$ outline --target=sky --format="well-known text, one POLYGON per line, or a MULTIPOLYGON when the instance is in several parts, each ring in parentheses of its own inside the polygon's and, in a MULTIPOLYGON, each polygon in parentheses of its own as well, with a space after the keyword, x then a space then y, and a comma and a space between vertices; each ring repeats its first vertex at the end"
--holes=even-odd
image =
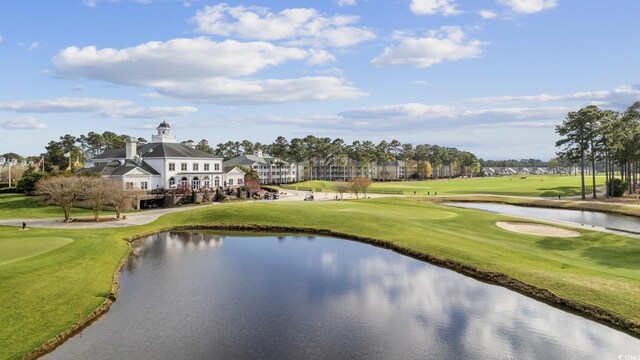
POLYGON ((569 112, 591 104, 620 111, 640 99, 640 32, 637 28, 640 0, 297 0, 228 2, 171 0, 5 0, 0 3, 0 154, 12 152, 27 156, 43 153, 48 142, 66 134, 76 135, 107 131, 150 139, 161 120, 169 121, 179 141, 207 139, 210 144, 247 139, 269 144, 280 134, 288 139, 310 135, 353 140, 398 140, 403 143, 447 145, 472 152, 485 159, 551 158, 555 155, 556 127, 569 112))

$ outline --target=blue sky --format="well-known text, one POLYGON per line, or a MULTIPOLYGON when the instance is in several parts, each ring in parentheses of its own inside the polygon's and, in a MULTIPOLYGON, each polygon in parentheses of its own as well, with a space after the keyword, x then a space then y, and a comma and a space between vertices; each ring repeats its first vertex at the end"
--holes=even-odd
POLYGON ((229 140, 273 141, 279 134, 289 138, 311 135, 352 140, 365 139, 437 144, 471 151, 486 159, 523 158, 549 158, 554 155, 555 127, 568 112, 589 104, 620 110, 640 99, 640 74, 638 68, 640 35, 636 19, 640 6, 637 0, 417 0, 237 1, 107 0, 14 1, 0 3, 0 153, 41 154, 47 142, 67 133, 77 135, 108 130, 149 139, 158 123, 166 118, 180 140, 206 138, 212 145, 229 140))

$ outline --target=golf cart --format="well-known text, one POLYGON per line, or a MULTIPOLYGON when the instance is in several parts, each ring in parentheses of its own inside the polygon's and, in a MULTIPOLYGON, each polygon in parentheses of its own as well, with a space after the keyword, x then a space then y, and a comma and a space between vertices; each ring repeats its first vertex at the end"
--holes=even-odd
POLYGON ((314 195, 312 194, 306 194, 304 200, 305 201, 313 201, 314 199, 314 195))

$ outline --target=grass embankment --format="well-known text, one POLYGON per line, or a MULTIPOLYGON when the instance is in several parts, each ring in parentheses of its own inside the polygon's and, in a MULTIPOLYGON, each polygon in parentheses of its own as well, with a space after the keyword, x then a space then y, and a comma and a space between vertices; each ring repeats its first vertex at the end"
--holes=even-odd
POLYGON ((465 209, 452 208, 425 202, 417 198, 387 198, 369 200, 330 202, 279 202, 241 203, 196 208, 190 211, 173 213, 147 225, 116 229, 73 230, 37 229, 26 231, 5 227, 0 230, 0 253, 4 252, 6 246, 14 246, 17 238, 27 241, 45 240, 51 237, 72 239, 73 241, 44 253, 0 265, 0 336, 4 345, 0 348, 0 358, 17 358, 78 322, 81 311, 85 317, 108 298, 112 285, 112 277, 129 248, 123 238, 178 226, 196 226, 222 224, 289 226, 311 229, 327 229, 354 236, 377 239, 416 254, 427 254, 464 263, 484 271, 501 273, 528 284, 551 291, 561 297, 602 308, 636 323, 640 321, 640 239, 580 230, 582 237, 562 238, 522 235, 497 228, 495 222, 509 217, 465 209))
MULTIPOLYGON (((405 195, 412 195, 414 191, 418 195, 432 195, 436 194, 441 195, 487 194, 544 197, 571 196, 579 195, 581 191, 580 176, 540 175, 517 176, 503 177, 483 177, 464 179, 446 179, 422 181, 404 181, 374 182, 369 189, 373 192, 401 192, 405 195)), ((319 189, 323 191, 333 191, 333 182, 316 180, 293 184, 291 187, 319 189)), ((605 176, 596 176, 596 186, 604 186, 605 176)), ((591 177, 585 179, 587 183, 587 192, 591 192, 591 177)))
MULTIPOLYGON (((62 211, 59 206, 51 206, 40 203, 37 197, 27 196, 20 194, 0 194, 0 219, 22 219, 59 218, 63 219, 62 211)), ((93 217, 93 211, 89 209, 75 208, 71 211, 72 218, 81 217, 93 217)), ((113 216, 116 212, 108 211, 103 211, 100 216, 113 216)))

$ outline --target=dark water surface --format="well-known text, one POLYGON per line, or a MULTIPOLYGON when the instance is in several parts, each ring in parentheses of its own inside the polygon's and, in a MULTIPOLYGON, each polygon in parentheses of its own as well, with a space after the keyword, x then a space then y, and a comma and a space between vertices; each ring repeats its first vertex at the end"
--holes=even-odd
POLYGON ((52 359, 506 359, 618 359, 619 355, 640 355, 640 340, 618 331, 557 309, 501 287, 489 285, 447 270, 369 245, 334 238, 300 236, 222 235, 211 233, 172 232, 152 236, 137 244, 139 256, 130 258, 121 275, 121 287, 118 300, 108 313, 45 358, 52 359))
POLYGON ((519 206, 506 204, 484 203, 451 202, 446 205, 466 208, 483 210, 505 214, 537 219, 556 221, 560 221, 626 231, 640 233, 640 219, 632 216, 609 214, 600 212, 577 210, 542 208, 519 206))

